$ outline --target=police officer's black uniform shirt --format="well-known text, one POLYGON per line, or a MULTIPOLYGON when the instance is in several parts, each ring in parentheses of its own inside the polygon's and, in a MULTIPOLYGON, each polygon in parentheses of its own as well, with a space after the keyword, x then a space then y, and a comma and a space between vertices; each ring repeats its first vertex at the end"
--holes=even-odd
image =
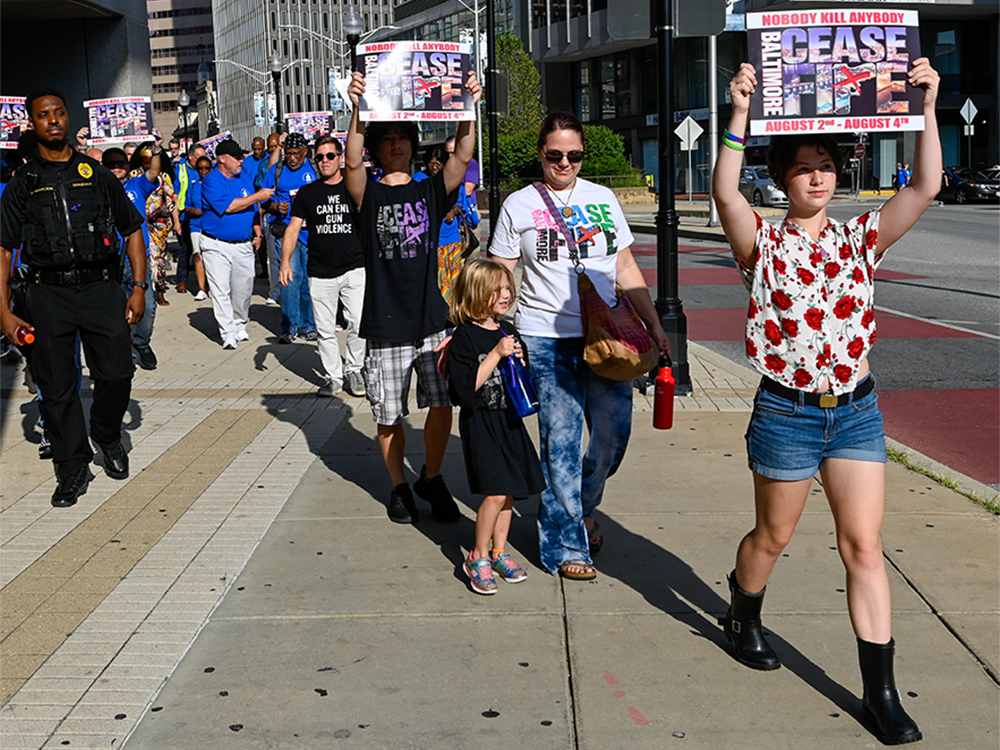
POLYGON ((12 251, 23 244, 22 263, 36 269, 63 269, 107 266, 118 262, 113 230, 126 237, 141 227, 145 219, 130 202, 118 180, 96 160, 75 151, 68 162, 50 162, 37 155, 15 173, 8 184, 0 210, 0 246, 12 251))

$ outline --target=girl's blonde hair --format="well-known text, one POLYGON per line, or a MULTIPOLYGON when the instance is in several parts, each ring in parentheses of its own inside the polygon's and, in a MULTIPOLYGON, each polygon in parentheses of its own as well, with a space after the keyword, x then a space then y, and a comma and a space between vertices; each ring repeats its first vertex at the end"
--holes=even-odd
POLYGON ((480 258, 467 262, 460 273, 453 288, 450 303, 450 315, 452 322, 457 325, 484 320, 491 317, 494 297, 503 279, 510 284, 512 305, 516 297, 513 275, 506 267, 492 260, 480 258))

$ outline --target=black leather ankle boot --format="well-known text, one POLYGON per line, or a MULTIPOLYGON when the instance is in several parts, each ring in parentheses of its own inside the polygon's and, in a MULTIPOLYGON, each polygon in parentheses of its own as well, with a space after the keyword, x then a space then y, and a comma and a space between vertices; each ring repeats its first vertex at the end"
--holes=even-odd
POLYGON ((895 685, 893 665, 894 655, 894 639, 885 644, 871 643, 858 638, 859 661, 864 688, 863 699, 863 716, 871 726, 879 740, 886 745, 899 745, 918 741, 923 738, 916 724, 902 707, 898 690, 895 685))
POLYGON ((750 668, 767 671, 778 669, 781 665, 777 655, 767 642, 762 632, 760 615, 766 587, 757 593, 750 594, 738 586, 735 569, 728 578, 731 595, 731 604, 726 616, 718 622, 723 626, 727 639, 733 643, 737 660, 750 668))

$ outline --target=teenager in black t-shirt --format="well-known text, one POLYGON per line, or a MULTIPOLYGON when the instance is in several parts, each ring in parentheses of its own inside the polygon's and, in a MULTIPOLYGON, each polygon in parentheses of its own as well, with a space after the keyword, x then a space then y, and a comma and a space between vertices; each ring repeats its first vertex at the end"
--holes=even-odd
MULTIPOLYGON (((426 461, 414 490, 431 504, 436 519, 453 522, 461 515, 439 472, 452 425, 452 411, 445 381, 437 371, 437 353, 447 339, 448 310, 437 285, 437 238, 441 221, 453 205, 475 147, 471 120, 459 124, 455 154, 441 172, 429 181, 413 182, 410 163, 419 146, 419 132, 414 122, 372 122, 367 130, 359 118, 358 102, 365 92, 364 75, 355 71, 349 90, 354 107, 345 153, 347 190, 359 214, 358 233, 365 254, 366 290, 361 332, 369 344, 365 370, 367 393, 378 428, 379 442, 393 486, 388 507, 389 519, 401 523, 417 523, 418 512, 404 472, 404 438, 402 419, 408 412, 407 401, 412 373, 417 370, 418 407, 430 407, 424 427, 426 461), (380 182, 370 182, 363 161, 364 146, 376 168, 383 169, 380 182)), ((478 104, 482 89, 471 71, 465 87, 478 104)))
POLYGON ((318 396, 333 397, 343 386, 351 395, 362 396, 365 392, 362 370, 366 344, 358 333, 365 291, 365 275, 361 245, 356 234, 351 202, 341 170, 342 148, 340 141, 328 135, 316 140, 316 166, 320 179, 305 185, 296 192, 291 208, 289 224, 283 238, 279 282, 285 287, 294 280, 292 260, 303 225, 308 227, 306 268, 312 307, 318 335, 318 349, 325 372, 324 381, 317 392, 318 396), (345 357, 342 363, 336 331, 338 303, 342 305, 348 328, 345 357))

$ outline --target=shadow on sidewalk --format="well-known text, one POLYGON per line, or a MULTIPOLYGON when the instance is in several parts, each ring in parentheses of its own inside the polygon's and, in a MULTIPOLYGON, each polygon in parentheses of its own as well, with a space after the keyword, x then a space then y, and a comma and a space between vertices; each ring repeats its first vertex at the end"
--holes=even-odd
MULTIPOLYGON (((712 642, 731 659, 735 658, 718 621, 726 612, 730 603, 712 587, 700 578, 684 560, 646 538, 626 528, 602 513, 599 520, 604 535, 613 545, 612 549, 605 549, 594 562, 601 574, 616 579, 641 595, 650 605, 690 627, 692 635, 712 642)), ((771 628, 764 626, 769 642, 778 654, 784 669, 789 670, 846 714, 862 722, 860 701, 852 692, 834 680, 822 669, 771 628)), ((724 578, 716 583, 724 591, 728 591, 724 578)))

